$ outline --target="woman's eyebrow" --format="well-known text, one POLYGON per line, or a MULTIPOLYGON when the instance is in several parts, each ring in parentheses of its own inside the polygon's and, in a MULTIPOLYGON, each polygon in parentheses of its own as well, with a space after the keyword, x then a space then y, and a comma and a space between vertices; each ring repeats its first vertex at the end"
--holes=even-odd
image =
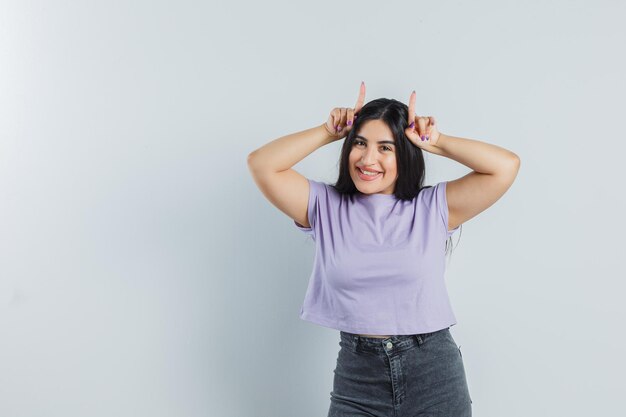
MULTIPOLYGON (((386 140, 382 140, 377 142, 377 143, 382 144, 390 144, 395 145, 395 143, 394 141, 386 140)), ((360 135, 356 135, 355 138, 359 138, 364 140, 366 142, 369 140, 360 135)))

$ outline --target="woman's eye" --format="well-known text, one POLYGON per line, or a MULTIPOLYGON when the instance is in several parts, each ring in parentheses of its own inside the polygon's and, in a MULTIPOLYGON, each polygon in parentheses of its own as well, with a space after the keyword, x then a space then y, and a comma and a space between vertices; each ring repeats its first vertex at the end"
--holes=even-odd
MULTIPOLYGON (((354 140, 354 145, 357 146, 365 145, 365 142, 364 142, 360 140, 356 140, 355 142, 354 140)), ((393 149, 388 146, 382 146, 381 148, 384 150, 389 151, 393 151, 391 150, 393 149)))

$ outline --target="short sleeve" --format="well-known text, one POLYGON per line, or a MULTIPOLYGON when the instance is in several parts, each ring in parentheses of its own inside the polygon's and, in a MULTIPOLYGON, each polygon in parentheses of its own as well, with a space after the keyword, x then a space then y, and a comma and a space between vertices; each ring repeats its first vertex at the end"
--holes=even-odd
POLYGON ((436 189, 434 190, 436 205, 439 212, 445 228, 447 237, 452 236, 460 227, 460 225, 455 228, 451 230, 448 230, 449 211, 447 202, 446 191, 447 181, 437 183, 434 187, 436 189))
POLYGON ((300 230, 306 234, 315 238, 315 231, 317 228, 319 208, 327 198, 326 188, 324 183, 319 182, 309 179, 307 179, 309 183, 309 192, 307 212, 307 217, 311 227, 305 227, 299 224, 294 220, 294 225, 300 230))

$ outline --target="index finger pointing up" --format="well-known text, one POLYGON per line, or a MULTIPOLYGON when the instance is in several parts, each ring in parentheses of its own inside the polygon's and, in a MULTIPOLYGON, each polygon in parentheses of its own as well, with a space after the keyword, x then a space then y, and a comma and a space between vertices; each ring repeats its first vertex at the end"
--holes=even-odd
POLYGON ((410 97, 408 112, 408 123, 409 125, 415 121, 415 102, 416 94, 414 89, 410 97))
POLYGON ((365 98, 365 85, 363 81, 362 82, 360 88, 359 96, 355 106, 355 112, 358 113, 361 109, 363 106, 365 98))

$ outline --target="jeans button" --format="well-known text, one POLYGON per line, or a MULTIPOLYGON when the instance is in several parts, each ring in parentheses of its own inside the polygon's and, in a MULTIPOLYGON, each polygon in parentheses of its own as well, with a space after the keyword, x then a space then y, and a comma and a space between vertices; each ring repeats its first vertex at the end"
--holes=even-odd
POLYGON ((391 349, 393 345, 392 346, 392 342, 387 342, 386 347, 388 348, 386 349, 391 349))

